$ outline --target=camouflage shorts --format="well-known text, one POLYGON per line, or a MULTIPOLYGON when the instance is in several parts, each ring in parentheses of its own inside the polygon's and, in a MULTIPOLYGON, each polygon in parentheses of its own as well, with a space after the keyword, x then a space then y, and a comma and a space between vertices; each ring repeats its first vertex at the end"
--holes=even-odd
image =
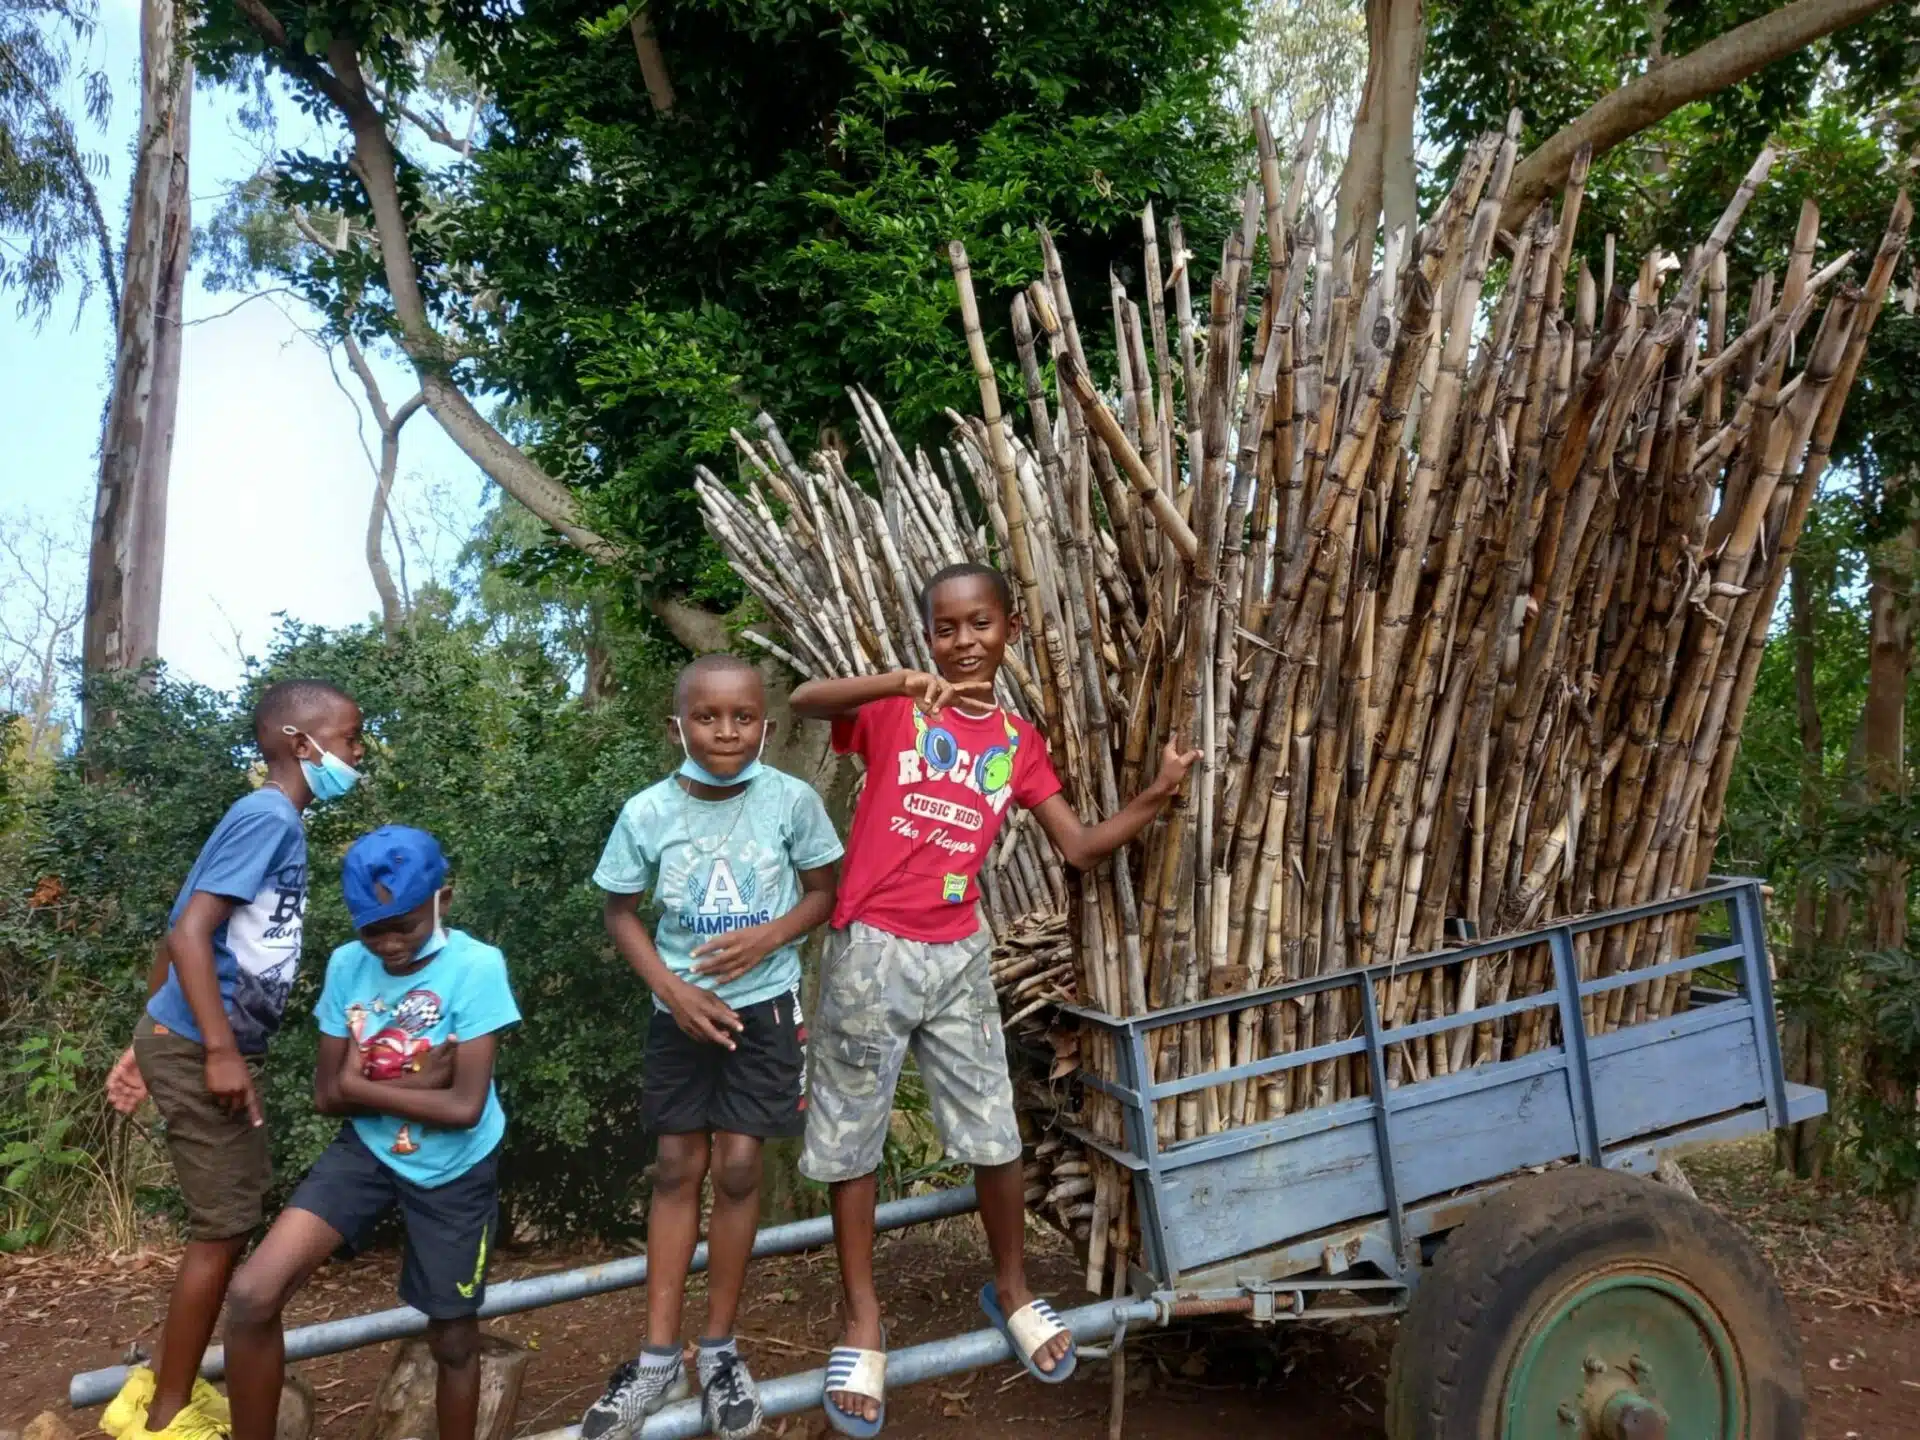
POLYGON ((879 1169, 901 1066, 910 1047, 929 1097, 932 1120, 951 1160, 979 1167, 1017 1161, 1022 1151, 999 1011, 989 972, 991 937, 984 929, 963 941, 942 944, 908 940, 859 923, 831 934, 826 949, 819 1000, 809 1040, 810 1082, 802 1174, 821 1182, 852 1180, 879 1169))

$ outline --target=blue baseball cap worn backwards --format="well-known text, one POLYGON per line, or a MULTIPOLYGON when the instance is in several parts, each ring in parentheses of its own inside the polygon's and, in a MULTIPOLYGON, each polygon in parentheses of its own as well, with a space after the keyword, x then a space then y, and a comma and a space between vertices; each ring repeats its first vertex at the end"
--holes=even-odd
POLYGON ((445 883, 448 866, 437 840, 426 832, 412 827, 388 825, 364 835, 350 847, 343 862, 342 883, 349 914, 356 929, 406 913, 427 902, 445 883))

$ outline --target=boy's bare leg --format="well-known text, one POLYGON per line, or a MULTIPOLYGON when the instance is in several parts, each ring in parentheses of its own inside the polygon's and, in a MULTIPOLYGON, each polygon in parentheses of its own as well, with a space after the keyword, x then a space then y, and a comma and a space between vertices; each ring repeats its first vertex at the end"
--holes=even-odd
MULTIPOLYGON (((995 1269, 995 1287, 1004 1314, 1010 1316, 1035 1298, 1028 1286, 1024 1265, 1025 1206, 1023 1164, 1017 1160, 1001 1165, 975 1168, 975 1181, 979 1207, 995 1269)), ((1049 1341, 1032 1357, 1041 1371, 1051 1371, 1068 1352, 1072 1337, 1062 1333, 1049 1341)))
POLYGON ((343 1243, 343 1235, 317 1216, 301 1209, 283 1209, 257 1250, 240 1269, 229 1290, 225 1345, 233 1440, 274 1440, 284 1368, 283 1307, 317 1268, 343 1243))
MULTIPOLYGON (((830 1188, 832 1216, 842 1284, 843 1343, 867 1350, 880 1350, 884 1341, 881 1311, 873 1276, 877 1175, 871 1174, 858 1179, 834 1183, 830 1188)), ((829 1392, 829 1400, 847 1414, 858 1414, 871 1421, 879 1417, 880 1403, 869 1397, 843 1392, 829 1392)))
POLYGON ((214 1332, 233 1272, 249 1236, 245 1234, 217 1241, 193 1240, 187 1243, 171 1291, 155 1369, 155 1390, 145 1426, 152 1431, 164 1429, 190 1398, 203 1356, 214 1332))
POLYGON ((701 1193, 709 1163, 709 1137, 704 1133, 662 1135, 658 1141, 657 1168, 648 1216, 647 1345, 656 1349, 681 1346, 681 1317, 686 1279, 698 1239, 701 1193))
POLYGON ((732 1336, 749 1257, 758 1225, 763 1143, 759 1137, 730 1132, 717 1132, 712 1137, 711 1163, 713 1206, 709 1221, 709 1305, 706 1334, 716 1340, 732 1336))
POLYGON ((477 1317, 430 1321, 425 1337, 437 1364, 436 1406, 439 1440, 473 1440, 477 1428, 480 1388, 479 1332, 477 1317))

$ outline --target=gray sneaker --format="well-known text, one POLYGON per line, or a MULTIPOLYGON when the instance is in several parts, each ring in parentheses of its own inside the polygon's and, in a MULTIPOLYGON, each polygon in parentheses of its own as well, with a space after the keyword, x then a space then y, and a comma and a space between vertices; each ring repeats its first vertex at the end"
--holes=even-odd
POLYGON ((697 1367, 703 1395, 705 1419, 712 1434, 722 1440, 742 1440, 755 1434, 762 1426, 764 1417, 757 1386, 746 1364, 735 1349, 712 1351, 702 1348, 697 1353, 697 1367))
POLYGON ((647 1417, 676 1401, 688 1398, 691 1389, 683 1362, 677 1355, 669 1365, 643 1365, 638 1358, 625 1362, 614 1372, 602 1396, 585 1412, 580 1429, 581 1440, 632 1440, 647 1417))

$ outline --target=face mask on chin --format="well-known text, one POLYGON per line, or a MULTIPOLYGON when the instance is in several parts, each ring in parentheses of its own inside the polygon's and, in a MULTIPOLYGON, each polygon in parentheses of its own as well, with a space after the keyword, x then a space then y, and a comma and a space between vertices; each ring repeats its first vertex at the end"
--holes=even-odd
POLYGON ((729 778, 715 775, 694 759, 685 739, 684 729, 676 718, 675 731, 683 750, 683 761, 677 772, 681 777, 696 783, 722 789, 747 784, 763 770, 762 758, 767 738, 767 728, 763 726, 760 744, 754 757, 737 773, 729 778))

